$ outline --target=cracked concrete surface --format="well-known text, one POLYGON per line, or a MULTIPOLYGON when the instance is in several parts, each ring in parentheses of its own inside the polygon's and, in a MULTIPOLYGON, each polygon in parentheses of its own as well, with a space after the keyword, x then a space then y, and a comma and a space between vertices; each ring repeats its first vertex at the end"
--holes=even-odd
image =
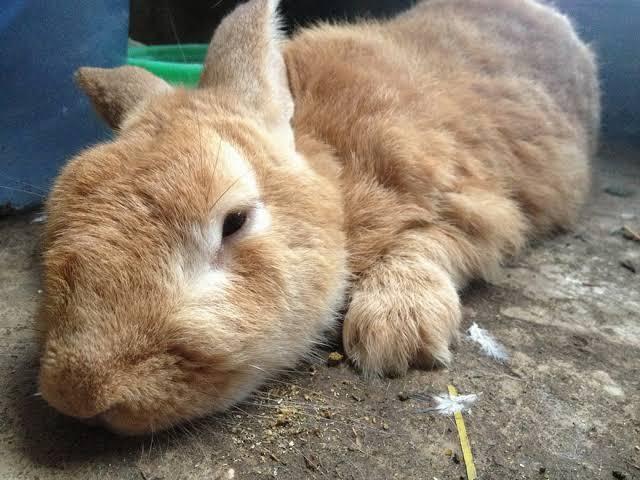
POLYGON ((608 145, 602 148, 591 201, 575 231, 539 243, 509 265, 494 285, 475 285, 465 293, 465 328, 474 322, 489 330, 508 350, 511 360, 503 365, 481 356, 475 345, 463 340, 457 349, 451 370, 414 371, 404 378, 365 382, 347 366, 304 365, 229 414, 190 424, 170 432, 143 438, 122 438, 60 416, 35 395, 38 360, 32 318, 39 298, 37 240, 40 225, 31 223, 33 215, 0 219, 0 478, 5 479, 268 479, 336 478, 351 479, 458 479, 466 476, 453 419, 418 412, 427 405, 423 399, 405 397, 415 393, 445 393, 448 384, 454 384, 461 393, 480 393, 479 401, 465 417, 479 478, 532 479, 640 479, 640 274, 630 270, 640 268, 640 243, 615 232, 625 225, 640 231, 640 152, 625 145, 608 145), (631 191, 631 196, 615 196, 604 191, 608 186, 631 191))

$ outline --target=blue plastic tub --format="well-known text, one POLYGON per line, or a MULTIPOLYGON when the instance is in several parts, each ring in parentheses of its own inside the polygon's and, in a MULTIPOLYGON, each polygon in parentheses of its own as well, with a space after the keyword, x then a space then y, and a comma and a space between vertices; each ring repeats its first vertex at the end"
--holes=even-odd
POLYGON ((77 151, 109 135, 108 131, 93 112, 87 100, 78 90, 73 81, 73 71, 81 65, 114 66, 126 63, 129 0, 3 0, 0 10, 0 158, 0 211, 27 207, 39 203, 62 165, 77 151))

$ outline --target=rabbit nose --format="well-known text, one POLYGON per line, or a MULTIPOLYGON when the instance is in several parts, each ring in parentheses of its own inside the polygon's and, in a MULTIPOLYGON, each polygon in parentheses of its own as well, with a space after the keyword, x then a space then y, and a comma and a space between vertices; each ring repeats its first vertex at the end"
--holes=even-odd
POLYGON ((54 408, 66 415, 81 419, 89 419, 96 418, 114 406, 117 400, 114 392, 110 385, 114 385, 108 375, 102 372, 93 365, 85 365, 72 369, 68 367, 56 368, 45 364, 41 369, 40 376, 40 391, 44 399, 54 408))

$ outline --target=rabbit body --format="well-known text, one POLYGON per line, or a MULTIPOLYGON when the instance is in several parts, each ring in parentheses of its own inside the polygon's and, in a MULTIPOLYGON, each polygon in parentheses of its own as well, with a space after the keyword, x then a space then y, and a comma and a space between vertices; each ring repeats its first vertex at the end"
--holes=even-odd
POLYGON ((297 136, 318 139, 331 148, 341 169, 350 271, 356 276, 344 325, 344 342, 349 356, 367 372, 403 373, 411 363, 449 362, 448 344, 455 334, 460 315, 456 291, 472 278, 490 279, 505 258, 519 252, 529 238, 572 225, 589 189, 589 160, 595 148, 599 119, 599 93, 593 53, 578 39, 567 19, 548 7, 526 0, 433 0, 422 3, 391 21, 350 26, 324 26, 300 32, 284 50, 296 107, 293 123, 297 136))
POLYGON ((563 15, 532 0, 430 0, 392 19, 303 29, 287 42, 278 36, 274 0, 253 0, 239 7, 216 30, 198 90, 176 89, 138 68, 81 69, 77 79, 103 117, 120 132, 116 139, 82 153, 67 165, 57 181, 47 205, 49 218, 44 237, 45 296, 40 315, 44 332, 40 387, 45 399, 62 412, 81 418, 97 417, 109 427, 127 433, 145 432, 226 408, 308 354, 344 308, 343 339, 348 358, 366 375, 399 375, 409 368, 448 364, 460 320, 459 290, 472 278, 491 279, 504 259, 519 252, 529 239, 572 225, 589 189, 589 162, 597 143, 599 96, 595 60, 563 15))

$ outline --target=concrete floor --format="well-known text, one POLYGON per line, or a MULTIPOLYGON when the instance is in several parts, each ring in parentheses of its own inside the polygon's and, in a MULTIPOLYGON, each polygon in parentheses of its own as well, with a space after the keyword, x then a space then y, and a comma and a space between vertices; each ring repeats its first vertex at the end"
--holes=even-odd
POLYGON ((400 400, 398 393, 444 393, 451 382, 463 393, 478 393, 481 397, 465 420, 480 479, 636 479, 640 477, 640 275, 621 265, 621 260, 640 269, 640 243, 613 232, 625 224, 640 231, 640 151, 609 144, 603 148, 592 199, 577 230, 537 245, 505 269, 503 278, 494 285, 476 285, 465 294, 465 328, 474 321, 494 334, 507 348, 512 359, 505 366, 481 356, 475 345, 464 340, 458 347, 452 369, 412 373, 405 378, 365 383, 347 366, 306 366, 233 412, 150 438, 122 438, 60 416, 35 396, 38 359, 31 320, 38 300, 37 224, 29 223, 34 215, 0 219, 0 478, 38 479, 267 479, 339 478, 348 479, 458 479, 466 476, 453 419, 418 412, 427 404, 419 399, 400 400))

